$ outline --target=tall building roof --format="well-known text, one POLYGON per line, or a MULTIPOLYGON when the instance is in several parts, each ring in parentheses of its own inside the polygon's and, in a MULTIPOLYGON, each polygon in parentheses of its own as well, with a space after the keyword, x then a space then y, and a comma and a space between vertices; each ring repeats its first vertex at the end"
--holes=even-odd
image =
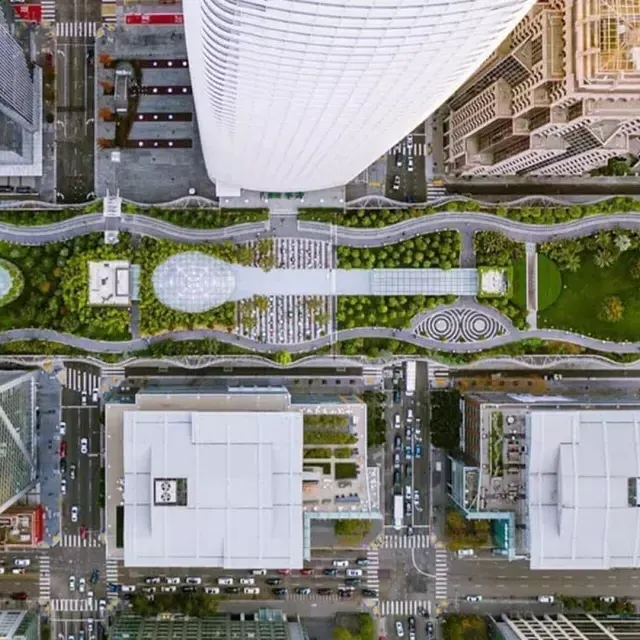
POLYGON ((240 188, 262 191, 310 191, 344 185, 419 125, 469 77, 533 5, 533 0, 355 0, 339 3, 328 0, 192 0, 184 5, 188 53, 203 152, 209 175, 216 183, 218 196, 237 195, 240 188))
POLYGON ((267 568, 298 568, 303 566, 302 467, 302 416, 299 412, 265 411, 246 412, 148 411, 126 411, 124 415, 124 545, 126 566, 203 567, 219 566, 232 569, 267 568))
POLYGON ((640 411, 634 410, 531 410, 531 434, 528 476, 529 528, 531 569, 603 569, 640 566, 640 411))

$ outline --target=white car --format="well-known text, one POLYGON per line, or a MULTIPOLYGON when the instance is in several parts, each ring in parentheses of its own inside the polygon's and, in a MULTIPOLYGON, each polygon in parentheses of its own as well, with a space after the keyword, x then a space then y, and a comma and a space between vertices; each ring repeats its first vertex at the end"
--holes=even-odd
POLYGON ((407 171, 409 172, 413 172, 414 168, 414 166, 413 157, 409 156, 407 160, 407 171))
POLYGON ((255 579, 253 578, 240 578, 240 584, 245 585, 254 585, 255 583, 255 579))
POLYGON ((69 591, 73 592, 74 591, 75 591, 76 582, 75 579, 75 575, 74 577, 73 575, 69 577, 69 591))
POLYGON ((247 595, 258 595, 260 592, 260 588, 256 587, 246 587, 243 589, 243 593, 247 595))
POLYGON ((537 601, 540 603, 548 603, 550 604, 554 602, 554 596, 548 595, 541 595, 537 597, 537 601))
POLYGON ((20 575, 25 573, 26 569, 22 568, 13 568, 11 572, 14 574, 20 575))
POLYGON ((99 390, 98 388, 94 388, 92 394, 92 402, 94 403, 98 403, 99 399, 99 390))
POLYGON ((255 569, 252 571, 252 575, 257 576, 263 576, 267 575, 267 570, 265 569, 255 569))
POLYGON ((99 615, 102 617, 104 617, 106 610, 106 599, 101 599, 98 601, 99 615))
POLYGON ((397 637, 401 638, 404 637, 404 629, 403 625, 401 621, 396 621, 396 633, 397 637))
POLYGON ((614 603, 616 600, 617 599, 613 596, 602 596, 599 598, 601 602, 602 602, 610 604, 614 603))
POLYGON ((408 409, 407 412, 407 422, 409 422, 413 421, 414 414, 412 409, 408 409))
POLYGON ((71 521, 75 523, 78 522, 78 518, 79 510, 77 505, 73 505, 71 508, 71 521))
POLYGON ((179 577, 166 577, 165 580, 167 584, 180 584, 181 582, 181 578, 179 577))
POLYGON ((204 592, 206 593, 204 594, 215 595, 220 594, 220 589, 217 587, 205 587, 204 592))
POLYGON ((347 560, 333 560, 332 565, 335 567, 340 567, 340 568, 349 566, 349 561, 347 560))
POLYGON ((25 567, 30 566, 31 562, 30 559, 26 558, 16 558, 14 561, 14 565, 18 567, 25 567))
POLYGON ((59 425, 59 434, 62 436, 66 435, 66 422, 62 421, 59 425))
POLYGON ((5 572, 5 568, 1 566, 0 567, 0 575, 4 574, 5 572))
POLYGON ((406 145, 408 150, 411 150, 413 147, 413 135, 411 134, 409 134, 406 139, 406 145))
POLYGON ((481 602, 483 598, 482 595, 469 595, 467 596, 466 597, 466 601, 471 602, 481 602))
POLYGON ((133 585, 121 585, 120 590, 123 593, 131 593, 135 592, 137 586, 133 585))
POLYGON ((88 630, 90 633, 93 632, 94 626, 94 619, 92 618, 87 618, 87 626, 88 630))
POLYGON ((359 577, 363 575, 363 571, 360 569, 347 569, 346 572, 346 576, 349 577, 359 577))
POLYGON ((172 586, 162 586, 161 588, 161 592, 164 593, 175 593, 177 589, 178 588, 174 585, 170 585, 172 586))
POLYGON ((80 593, 84 593, 86 586, 86 581, 84 577, 81 577, 78 582, 78 589, 80 593))
POLYGON ((87 404, 88 396, 86 391, 82 391, 81 396, 81 403, 83 406, 87 404))
POLYGON ((457 551, 457 556, 460 557, 469 557, 474 555, 474 550, 470 548, 466 548, 468 549, 461 549, 457 551))
POLYGON ((64 478, 62 478, 60 484, 60 490, 62 495, 66 495, 67 485, 66 479, 64 478))
POLYGON ((395 414, 394 417, 394 427, 395 429, 399 429, 400 427, 400 418, 399 414, 395 414))
POLYGON ((82 455, 83 454, 87 454, 88 452, 88 439, 86 438, 81 438, 80 443, 80 447, 82 455))
POLYGON ((188 577, 184 580, 186 584, 194 585, 198 585, 202 583, 202 578, 200 577, 188 577))
POLYGON ((222 577, 217 580, 218 585, 225 586, 232 586, 234 581, 233 578, 226 577, 222 577))
POLYGON ((394 178, 392 187, 394 191, 395 190, 399 190, 401 182, 400 176, 398 175, 397 174, 394 178))

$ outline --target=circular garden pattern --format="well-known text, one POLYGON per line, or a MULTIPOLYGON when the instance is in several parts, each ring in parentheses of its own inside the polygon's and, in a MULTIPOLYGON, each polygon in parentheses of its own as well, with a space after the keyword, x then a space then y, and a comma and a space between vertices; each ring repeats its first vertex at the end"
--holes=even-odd
POLYGON ((20 270, 16 265, 6 260, 0 259, 0 306, 7 305, 16 299, 22 292, 24 284, 24 279, 20 270))
POLYGON ((418 328, 418 332, 423 334, 430 338, 446 342, 472 343, 488 340, 504 334, 508 331, 505 326, 495 318, 476 309, 460 307, 453 307, 435 311, 425 318, 418 328))

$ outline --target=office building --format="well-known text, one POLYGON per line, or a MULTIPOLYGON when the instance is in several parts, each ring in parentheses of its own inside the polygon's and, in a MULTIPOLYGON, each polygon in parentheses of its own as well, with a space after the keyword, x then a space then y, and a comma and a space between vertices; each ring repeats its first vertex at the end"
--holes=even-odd
POLYGON ((11 21, 11 6, 7 3, 0 3, 0 176, 42 176, 42 73, 40 67, 29 62, 22 45, 13 37, 11 21))
POLYGON ((337 3, 326 0, 270 0, 242 1, 194 0, 184 5, 188 55, 202 147, 209 176, 215 181, 218 196, 238 196, 241 188, 266 192, 304 192, 344 185, 420 124, 468 78, 525 15, 533 0, 397 0, 393 3, 370 0, 337 3))
POLYGON ((0 640, 37 640, 39 636, 38 614, 34 611, 20 610, 0 610, 0 640))
POLYGON ((379 482, 366 466, 366 405, 356 398, 328 396, 292 398, 284 387, 249 387, 148 386, 133 396, 116 394, 106 403, 106 481, 107 557, 123 560, 125 567, 222 567, 230 569, 299 569, 309 557, 311 519, 380 518, 379 495, 370 491, 370 483, 379 489, 379 482), (326 414, 340 414, 342 418, 333 418, 354 445, 346 463, 353 472, 347 492, 325 459, 316 461, 304 455, 303 432, 312 414, 323 413, 315 422, 326 420, 326 414))
POLYGON ((448 173, 465 176, 499 176, 503 175, 560 176, 579 175, 605 165, 610 158, 638 151, 640 130, 640 4, 635 0, 613 0, 607 3, 588 0, 540 0, 473 77, 459 89, 443 109, 445 124, 444 146, 448 173))
POLYGON ((637 542, 640 537, 640 451, 637 446, 640 436, 640 406, 634 396, 602 396, 509 394, 503 393, 472 393, 464 397, 463 449, 464 461, 452 458, 449 488, 452 499, 469 519, 493 519, 497 550, 513 558, 529 558, 531 569, 552 570, 590 570, 640 567, 640 551, 637 542))
POLYGON ((36 427, 35 404, 35 372, 3 371, 0 375, 0 514, 21 498, 36 484, 36 427))

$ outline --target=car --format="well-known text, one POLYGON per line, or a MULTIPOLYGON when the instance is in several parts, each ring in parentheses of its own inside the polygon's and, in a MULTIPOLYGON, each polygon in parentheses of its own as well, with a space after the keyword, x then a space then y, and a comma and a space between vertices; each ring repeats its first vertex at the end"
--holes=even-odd
POLYGON ((345 573, 346 573, 346 576, 351 577, 359 577, 363 575, 363 573, 362 569, 347 569, 345 573))
POLYGON ((94 597, 94 592, 90 590, 90 591, 87 592, 87 598, 88 600, 92 600, 94 597))
POLYGON ((67 470, 67 466, 66 459, 62 458, 61 458, 59 462, 59 467, 61 475, 62 474, 66 474, 67 470))
POLYGON ((333 595, 334 591, 330 588, 319 588, 317 591, 318 595, 327 596, 333 595))
POLYGON ((415 445, 414 454, 416 459, 420 459, 422 455, 422 444, 420 443, 416 443, 415 445))
POLYGON ((459 549, 457 552, 457 556, 461 558, 464 557, 470 557, 474 555, 474 550, 470 548, 467 548, 463 549, 459 549))
POLYGON ((295 589, 295 593, 299 595, 310 595, 312 591, 311 588, 307 587, 299 587, 295 589))
POLYGON ((400 391, 396 389, 393 392, 393 402, 395 403, 399 403, 400 401, 400 391))
POLYGON ((104 616, 105 615, 106 607, 107 604, 106 599, 99 599, 98 603, 98 607, 100 616, 104 616))
POLYGON ((164 593, 175 593, 177 589, 178 588, 174 585, 165 585, 161 587, 161 592, 164 593))
POLYGON ((396 469, 393 473, 393 481, 394 485, 398 485, 401 484, 402 478, 400 470, 396 469))
POLYGON ((399 414, 395 414, 394 417, 394 427, 395 429, 399 429, 401 425, 400 420, 400 416, 399 414))
POLYGON ((414 532, 414 530, 412 526, 410 525, 408 525, 406 531, 406 535, 409 536, 413 536, 414 532))
POLYGON ((411 631, 415 632, 416 628, 416 621, 414 616, 409 616, 408 621, 408 628, 411 633, 411 631))
POLYGON ((404 509, 405 516, 410 517, 413 511, 412 504, 411 502, 405 502, 404 509))
POLYGON ((277 570, 277 572, 279 575, 287 576, 291 574, 291 570, 289 569, 281 569, 277 570))
POLYGON ((181 578, 179 577, 165 577, 164 580, 167 584, 180 584, 181 582, 181 578))
POLYGON ((23 568, 13 568, 11 571, 12 574, 20 575, 25 574, 26 570, 23 568))
POLYGON ((66 435, 66 422, 62 421, 59 424, 59 434, 62 436, 66 435))
POLYGON ((71 479, 75 479, 76 475, 76 464, 71 464, 69 468, 70 477, 71 479))
POLYGON ((92 618, 87 618, 87 628, 90 634, 94 629, 94 619, 92 618))
POLYGON ((69 591, 73 592, 74 590, 75 592, 76 584, 75 576, 71 575, 69 578, 69 582, 68 583, 69 587, 69 591))
POLYGON ((229 586, 224 589, 225 594, 231 594, 231 595, 240 593, 240 588, 235 586, 229 586))
POLYGON ((84 437, 80 439, 80 449, 82 454, 87 454, 88 452, 88 439, 84 437))
POLYGON ((266 582, 268 585, 275 586, 279 585, 283 582, 280 578, 270 577, 272 578, 267 578, 266 582))
POLYGON ((112 593, 118 593, 120 589, 120 585, 110 582, 108 583, 107 584, 107 592, 112 593))
POLYGON ((615 602, 616 600, 617 599, 613 596, 602 596, 598 599, 602 602, 610 604, 615 602))
POLYGON ((408 409, 407 410, 407 416, 406 418, 407 422, 412 422, 414 418, 414 414, 412 409, 410 408, 408 409))
POLYGON ((78 516, 79 510, 77 505, 73 505, 71 508, 71 521, 75 523, 78 522, 78 516))
POLYGON ((255 579, 253 578, 240 578, 239 582, 243 585, 254 585, 255 583, 255 579))
POLYGON ((403 625, 401 621, 396 621, 395 630, 396 628, 396 635, 401 638, 404 637, 404 629, 403 625))
POLYGON ((554 596, 550 595, 539 595, 536 600, 540 603, 546 603, 550 604, 554 602, 554 596))
POLYGON ((399 190, 400 186, 400 176, 398 175, 396 175, 393 180, 393 187, 392 185, 393 190, 399 190))
POLYGON ((26 600, 28 596, 26 592, 14 592, 10 594, 11 599, 16 600, 26 600))
POLYGON ((418 488, 414 489, 413 496, 414 502, 419 502, 420 498, 420 494, 418 488))
POLYGON ((399 452, 395 452, 394 455, 394 469, 398 470, 400 469, 401 461, 401 456, 399 452))
POLYGON ((344 598, 349 598, 353 596, 355 591, 351 588, 346 587, 342 587, 338 589, 338 593, 339 597, 344 598))
POLYGON ((185 583, 188 584, 194 585, 198 585, 202 583, 202 578, 200 577, 186 577, 185 579, 185 583))
POLYGON ((334 568, 327 568, 322 572, 327 576, 336 576, 337 574, 337 570, 334 568))
POLYGON ((361 579, 359 578, 349 578, 345 579, 345 585, 355 587, 360 585, 361 583, 361 579))
POLYGON ((349 566, 349 561, 347 560, 333 560, 332 564, 334 568, 335 567, 343 568, 349 566))
POLYGON ((85 640, 85 633, 84 629, 81 629, 78 634, 78 640, 85 640))
POLYGON ((404 468, 404 472, 408 479, 410 479, 412 476, 412 468, 410 463, 405 463, 404 468))
POLYGON ((412 436, 413 431, 411 427, 412 426, 406 425, 405 428, 405 438, 408 440, 410 440, 412 436))
POLYGON ((409 631, 409 640, 416 640, 416 635, 415 631, 409 631))
POLYGON ((18 567, 26 567, 30 566, 31 562, 31 560, 27 558, 17 558, 15 559, 14 560, 14 565, 18 567))
POLYGON ((94 388, 92 392, 92 402, 94 403, 98 403, 99 399, 99 390, 98 388, 94 388))
POLYGON ((86 391, 82 391, 81 394, 81 403, 83 406, 87 404, 88 395, 86 391))
POLYGON ((141 589, 143 593, 150 595, 155 594, 157 590, 157 588, 153 586, 146 586, 141 589))
POLYGON ((136 586, 134 585, 121 585, 120 590, 121 593, 134 593, 136 590, 136 586))
POLYGON ((368 566, 370 563, 368 558, 366 557, 358 557, 356 560, 356 565, 361 566, 368 566))
POLYGON ((406 139, 406 145, 408 150, 411 150, 413 147, 413 135, 411 134, 409 134, 406 139))
POLYGON ((417 442, 422 442, 422 433, 420 429, 416 428, 414 432, 414 437, 416 441, 417 442))
POLYGON ((413 455, 411 445, 405 445, 405 459, 407 460, 411 460, 413 455))
POLYGON ((402 446, 402 439, 400 435, 396 434, 394 438, 394 448, 397 450, 401 450, 402 446))
POLYGON ((272 588, 272 593, 276 596, 282 597, 287 595, 289 591, 285 588, 274 588, 273 590, 272 588))
POLYGON ((466 599, 467 602, 481 602, 484 596, 480 595, 467 595, 465 599, 466 599))
POLYGON ((220 594, 220 588, 218 587, 205 587, 204 592, 206 594, 211 595, 215 595, 220 594))
POLYGON ((247 595, 257 595, 261 592, 259 587, 244 587, 243 589, 243 593, 247 595))
POLYGON ((257 576, 263 576, 267 575, 267 570, 265 569, 256 569, 252 570, 252 575, 257 576))
POLYGON ((362 595, 365 597, 373 598, 377 598, 379 593, 375 590, 371 589, 364 588, 366 589, 362 589, 362 595))
POLYGON ((149 576, 144 579, 146 584, 158 584, 161 582, 161 578, 156 576, 149 576))
POLYGON ((411 500, 412 493, 411 492, 411 486, 409 485, 405 485, 405 500, 411 500))
POLYGON ((435 629, 434 625, 432 621, 427 621, 425 629, 426 633, 430 636, 434 634, 435 629))
POLYGON ((408 156, 407 161, 407 171, 409 172, 413 172, 414 168, 414 163, 413 158, 412 156, 408 156))
POLYGON ((62 495, 66 495, 67 485, 67 483, 65 478, 62 478, 60 484, 60 491, 62 495))
POLYGON ((182 592, 185 593, 195 593, 197 590, 196 586, 190 585, 183 585, 182 588, 182 592))
POLYGON ((0 566, 0 575, 5 573, 5 567, 0 566))
POLYGON ((73 634, 71 634, 68 636, 68 640, 75 640, 75 638, 73 634))
POLYGON ((311 568, 304 568, 300 570, 300 574, 302 575, 306 575, 308 576, 313 575, 313 569, 311 568))
POLYGON ((229 585, 233 585, 234 580, 230 577, 221 577, 217 579, 217 584, 222 586, 229 585))
POLYGON ((59 454, 61 458, 66 458, 67 454, 68 446, 67 442, 64 440, 60 442, 59 454))
POLYGON ((86 586, 86 581, 84 577, 81 577, 78 582, 78 589, 80 593, 84 593, 86 586))

